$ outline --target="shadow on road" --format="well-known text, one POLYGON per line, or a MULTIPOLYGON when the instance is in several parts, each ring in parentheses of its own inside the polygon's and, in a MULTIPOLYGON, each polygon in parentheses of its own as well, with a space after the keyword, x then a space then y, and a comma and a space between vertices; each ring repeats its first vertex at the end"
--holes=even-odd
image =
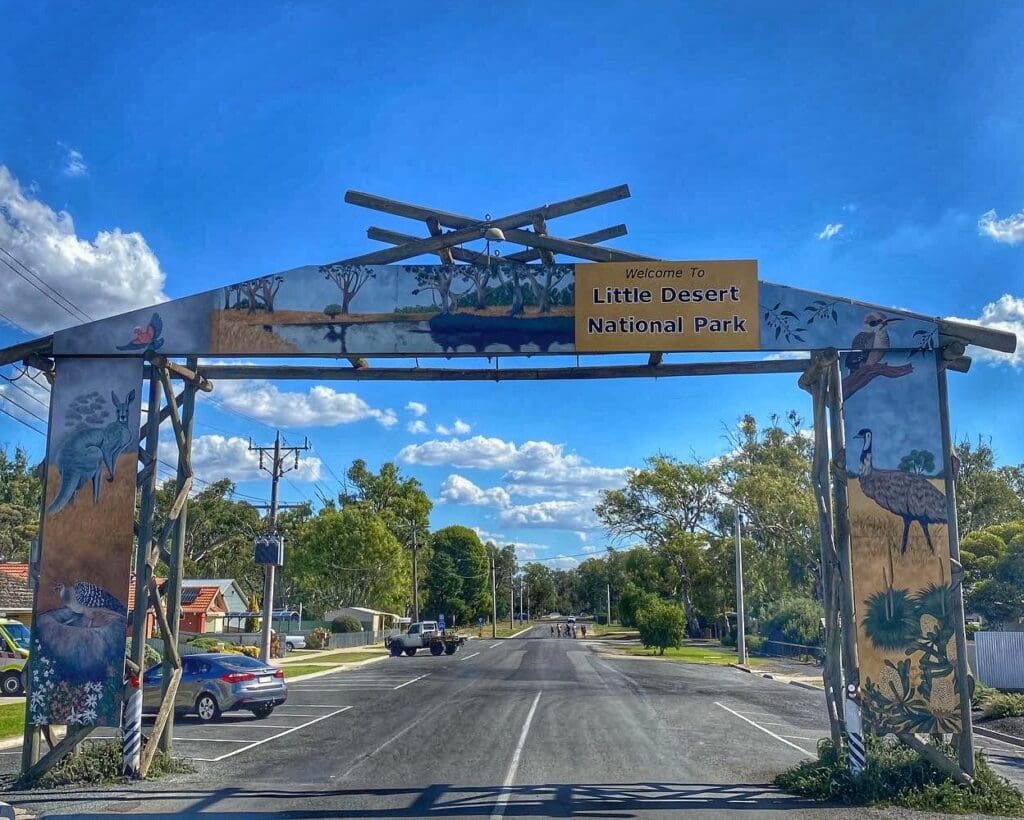
MULTIPOLYGON (((501 798, 508 797, 502 813, 507 817, 535 816, 564 817, 585 815, 607 818, 632 818, 645 813, 694 810, 716 815, 730 811, 789 811, 799 809, 823 809, 822 804, 784 794, 769 786, 753 784, 716 785, 706 784, 639 783, 614 785, 554 784, 515 787, 434 785, 424 788, 336 789, 251 789, 229 788, 205 792, 198 790, 112 790, 101 797, 94 792, 81 798, 91 804, 88 816, 97 820, 122 817, 129 813, 135 818, 214 816, 221 818, 254 818, 258 817, 313 818, 489 817, 501 798), (106 804, 97 808, 96 801, 106 804)), ((75 811, 74 797, 66 792, 20 795, 32 809, 45 812, 52 801, 51 810, 75 811)))

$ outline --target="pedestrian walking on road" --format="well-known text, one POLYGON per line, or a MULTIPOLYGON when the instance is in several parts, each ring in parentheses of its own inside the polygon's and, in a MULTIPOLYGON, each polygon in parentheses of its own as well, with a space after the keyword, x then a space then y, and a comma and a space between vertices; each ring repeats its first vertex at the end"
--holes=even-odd
POLYGON ((582 623, 580 627, 582 638, 586 639, 586 625, 582 623))
POLYGON ((555 631, 554 626, 551 626, 550 629, 550 635, 553 637, 555 635, 555 631))
POLYGON ((559 624, 555 627, 557 634, 558 637, 561 637, 561 625, 559 624))

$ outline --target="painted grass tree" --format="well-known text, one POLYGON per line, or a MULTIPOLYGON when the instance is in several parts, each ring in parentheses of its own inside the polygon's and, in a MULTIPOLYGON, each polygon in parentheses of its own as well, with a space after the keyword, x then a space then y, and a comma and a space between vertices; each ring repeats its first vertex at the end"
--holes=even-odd
POLYGON ((336 263, 319 268, 321 273, 338 287, 341 295, 341 314, 349 315, 351 302, 365 285, 376 277, 375 269, 371 266, 336 263))

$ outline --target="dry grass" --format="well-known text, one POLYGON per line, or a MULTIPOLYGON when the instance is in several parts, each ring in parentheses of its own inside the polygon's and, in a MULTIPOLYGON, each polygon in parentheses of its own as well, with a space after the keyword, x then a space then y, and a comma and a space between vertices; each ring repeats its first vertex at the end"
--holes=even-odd
POLYGON ((267 314, 254 314, 250 316, 238 311, 222 311, 218 310, 211 313, 211 348, 221 354, 299 354, 303 352, 299 347, 279 337, 270 330, 265 329, 267 314))

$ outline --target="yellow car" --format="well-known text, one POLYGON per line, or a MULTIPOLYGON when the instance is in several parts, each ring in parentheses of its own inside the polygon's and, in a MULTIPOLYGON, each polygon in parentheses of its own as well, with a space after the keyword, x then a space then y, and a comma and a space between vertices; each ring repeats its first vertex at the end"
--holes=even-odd
POLYGON ((0 696, 19 696, 25 694, 24 672, 29 653, 30 629, 20 622, 8 619, 0 619, 0 696))

